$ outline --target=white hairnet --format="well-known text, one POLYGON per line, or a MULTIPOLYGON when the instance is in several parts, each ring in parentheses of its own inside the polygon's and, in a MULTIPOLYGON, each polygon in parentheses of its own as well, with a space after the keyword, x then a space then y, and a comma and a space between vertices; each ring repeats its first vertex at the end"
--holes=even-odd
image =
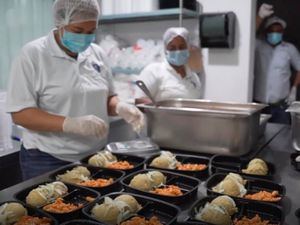
POLYGON ((97 0, 56 0, 54 3, 53 7, 54 21, 56 26, 59 27, 74 23, 78 23, 88 21, 97 21, 100 15, 100 8, 97 0))
POLYGON ((186 28, 180 27, 172 27, 168 29, 167 29, 163 36, 163 39, 165 47, 176 37, 179 36, 183 38, 186 42, 188 46, 189 44, 189 32, 186 28))
POLYGON ((277 23, 279 24, 285 29, 287 26, 286 22, 282 19, 278 17, 274 16, 272 17, 270 17, 267 21, 265 25, 265 29, 266 29, 270 26, 277 23))

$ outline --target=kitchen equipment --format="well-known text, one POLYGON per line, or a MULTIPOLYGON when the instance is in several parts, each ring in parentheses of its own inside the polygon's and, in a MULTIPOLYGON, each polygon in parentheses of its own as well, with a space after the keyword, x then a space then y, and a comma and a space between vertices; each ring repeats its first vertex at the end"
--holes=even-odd
POLYGON ((300 102, 298 101, 294 102, 293 102, 289 108, 286 111, 291 113, 292 121, 292 145, 293 147, 296 151, 300 151, 300 102))
POLYGON ((146 97, 149 97, 154 105, 158 105, 157 104, 155 100, 151 94, 149 90, 143 81, 139 80, 137 81, 136 82, 137 86, 148 96, 146 97))
POLYGON ((169 149, 175 149, 184 151, 201 152, 213 154, 231 155, 238 156, 248 153, 251 149, 255 148, 259 135, 259 128, 260 112, 266 105, 252 103, 248 104, 229 103, 208 101, 207 100, 173 99, 158 102, 156 107, 151 104, 142 104, 137 106, 144 111, 148 120, 148 134, 150 138, 162 148, 169 149))

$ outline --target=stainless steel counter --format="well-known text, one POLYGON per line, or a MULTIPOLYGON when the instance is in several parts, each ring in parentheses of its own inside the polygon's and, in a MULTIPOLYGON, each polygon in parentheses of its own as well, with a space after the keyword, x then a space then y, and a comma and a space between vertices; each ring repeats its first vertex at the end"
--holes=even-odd
MULTIPOLYGON (((298 224, 297 218, 294 215, 295 210, 300 207, 300 172, 295 171, 290 164, 289 156, 293 151, 290 143, 291 139, 291 132, 290 127, 281 125, 273 124, 268 124, 264 138, 260 141, 261 151, 257 154, 261 157, 273 163, 276 167, 276 174, 275 181, 285 185, 286 189, 286 197, 283 202, 284 207, 286 216, 285 225, 294 225, 298 224)), ((11 187, 0 192, 0 202, 10 200, 13 198, 14 193, 34 183, 43 182, 47 177, 47 173, 45 175, 35 178, 11 187)), ((206 195, 206 190, 204 186, 205 182, 202 182, 199 188, 198 197, 200 198, 206 195)), ((183 211, 178 219, 183 219, 186 215, 186 211, 183 211)), ((118 137, 114 135, 114 139, 118 137)), ((191 204, 187 204, 188 207, 191 204)))

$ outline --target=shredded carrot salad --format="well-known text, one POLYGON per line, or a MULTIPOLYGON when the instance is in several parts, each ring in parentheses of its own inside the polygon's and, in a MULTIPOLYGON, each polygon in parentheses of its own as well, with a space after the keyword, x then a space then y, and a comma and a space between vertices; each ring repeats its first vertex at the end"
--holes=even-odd
POLYGON ((65 203, 62 198, 59 198, 55 200, 55 202, 50 204, 43 207, 43 210, 53 213, 68 213, 76 210, 83 207, 83 204, 79 204, 77 205, 70 203, 65 203))
POLYGON ((37 217, 29 216, 23 216, 18 222, 13 225, 51 225, 51 219, 46 217, 41 218, 37 217))
POLYGON ((241 219, 240 220, 236 219, 234 221, 234 225, 274 225, 276 224, 272 224, 267 220, 262 220, 259 215, 256 215, 256 216, 250 219, 246 217, 244 217, 241 219))
POLYGON ((134 166, 127 161, 117 161, 119 162, 114 162, 109 164, 107 167, 107 168, 112 169, 126 170, 134 168, 134 166))
POLYGON ((177 163, 177 170, 192 171, 198 171, 205 170, 207 167, 207 165, 203 164, 190 164, 192 163, 183 164, 179 163, 178 165, 177 163))
POLYGON ((152 191, 149 192, 153 193, 158 194, 160 195, 171 196, 179 196, 183 195, 182 191, 181 190, 178 186, 172 185, 168 185, 168 186, 160 188, 157 188, 152 191))
POLYGON ((281 196, 280 198, 278 191, 269 192, 267 191, 260 191, 260 192, 252 194, 249 194, 245 195, 246 200, 247 199, 263 201, 276 202, 281 200, 281 196))
POLYGON ((160 223, 159 219, 156 217, 154 216, 149 219, 151 220, 146 220, 145 218, 139 217, 134 217, 127 221, 121 223, 121 225, 162 225, 164 224, 160 223))
POLYGON ((94 179, 96 180, 90 179, 92 180, 83 181, 77 184, 84 186, 89 187, 104 187, 112 184, 113 183, 113 179, 112 178, 106 179, 98 178, 100 179, 94 179))

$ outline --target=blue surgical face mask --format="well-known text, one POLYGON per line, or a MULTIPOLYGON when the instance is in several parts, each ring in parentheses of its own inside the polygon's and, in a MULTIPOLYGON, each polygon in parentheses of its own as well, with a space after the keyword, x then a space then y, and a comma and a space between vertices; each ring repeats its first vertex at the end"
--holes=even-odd
POLYGON ((268 33, 267 35, 267 39, 268 43, 275 46, 276 45, 277 45, 282 42, 283 36, 283 34, 281 33, 275 32, 271 32, 273 33, 268 33))
POLYGON ((168 51, 167 49, 166 54, 167 61, 172 65, 179 66, 185 65, 188 61, 188 59, 190 55, 188 50, 186 50, 188 49, 184 50, 168 51))
POLYGON ((94 34, 84 34, 74 33, 64 30, 63 36, 61 37, 61 41, 64 47, 65 47, 70 51, 74 53, 80 53, 86 50, 91 44, 95 39, 96 35, 94 34))

